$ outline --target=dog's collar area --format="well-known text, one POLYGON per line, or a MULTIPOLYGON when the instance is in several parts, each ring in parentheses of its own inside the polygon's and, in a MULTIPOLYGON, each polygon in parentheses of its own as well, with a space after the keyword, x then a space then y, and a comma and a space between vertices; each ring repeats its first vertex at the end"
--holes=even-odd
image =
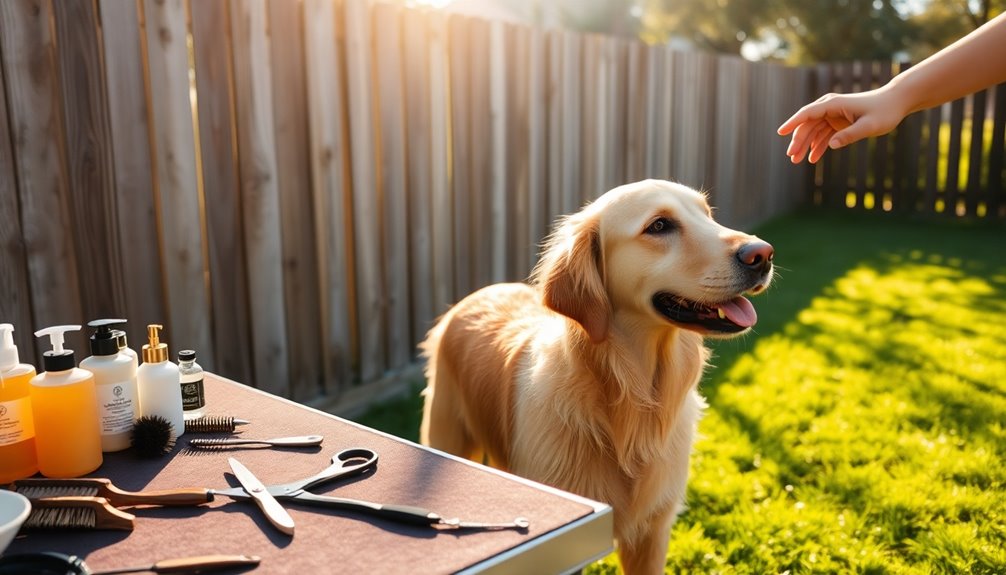
POLYGON ((742 296, 737 296, 725 302, 709 305, 693 301, 665 292, 660 292, 653 296, 653 304, 656 310, 671 321, 685 326, 694 325, 709 331, 723 333, 738 333, 752 327, 757 322, 757 314, 750 301, 742 296))

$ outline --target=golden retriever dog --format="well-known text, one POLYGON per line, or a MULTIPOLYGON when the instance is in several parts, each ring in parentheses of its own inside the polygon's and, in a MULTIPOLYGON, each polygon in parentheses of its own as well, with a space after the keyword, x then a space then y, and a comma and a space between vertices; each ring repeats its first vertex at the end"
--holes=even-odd
POLYGON ((756 312, 745 296, 766 290, 773 275, 773 247, 755 237, 717 224, 702 193, 667 181, 648 180, 615 188, 573 215, 562 218, 546 242, 529 282, 497 284, 480 289, 453 306, 431 330, 421 346, 428 362, 421 440, 424 444, 465 458, 487 462, 496 467, 612 506, 615 536, 621 566, 626 573, 660 573, 664 566, 671 525, 683 507, 691 448, 704 403, 696 389, 709 355, 702 338, 736 335, 756 324, 756 312))

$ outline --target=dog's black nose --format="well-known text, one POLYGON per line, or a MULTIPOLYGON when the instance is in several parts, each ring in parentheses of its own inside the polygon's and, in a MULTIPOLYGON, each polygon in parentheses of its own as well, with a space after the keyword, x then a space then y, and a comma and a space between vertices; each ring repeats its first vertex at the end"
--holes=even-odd
POLYGON ((771 267, 774 256, 774 250, 772 246, 766 242, 762 241, 757 241, 743 245, 737 252, 736 256, 738 260, 744 267, 760 273, 767 273, 771 267))

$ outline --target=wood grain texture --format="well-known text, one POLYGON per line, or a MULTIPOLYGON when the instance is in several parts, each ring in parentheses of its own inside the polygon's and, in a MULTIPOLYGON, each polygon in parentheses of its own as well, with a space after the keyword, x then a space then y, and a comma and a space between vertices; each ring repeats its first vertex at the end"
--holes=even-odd
POLYGON ((382 249, 379 188, 377 184, 373 115, 374 99, 372 79, 373 61, 370 15, 366 0, 346 0, 344 4, 345 24, 346 79, 348 95, 350 146, 352 173, 355 260, 359 351, 359 377, 365 381, 375 379, 385 372, 387 364, 386 331, 387 296, 382 270, 382 249))
POLYGON ((289 394, 288 375, 288 358, 283 269, 283 240, 280 228, 279 182, 276 152, 276 139, 273 114, 270 42, 267 31, 267 6, 265 0, 235 0, 231 6, 231 23, 238 134, 244 239, 246 248, 249 302, 254 312, 251 316, 251 340, 253 351, 253 380, 256 387, 281 396, 289 394))
POLYGON ((154 179, 158 210, 168 316, 164 323, 164 339, 172 350, 192 349, 205 358, 216 357, 210 329, 210 307, 205 274, 204 243, 196 157, 196 144, 190 95, 189 71, 186 38, 187 32, 185 3, 181 0, 144 0, 141 20, 144 24, 148 69, 149 97, 152 113, 154 179))
POLYGON ((527 238, 528 263, 527 268, 528 275, 538 259, 539 246, 543 245, 550 223, 547 217, 547 153, 548 146, 546 118, 548 101, 547 96, 547 68, 545 56, 545 34, 539 29, 528 30, 527 65, 525 72, 528 76, 527 95, 528 148, 527 152, 528 160, 528 204, 527 213, 528 223, 527 238))
POLYGON ((448 31, 447 18, 442 11, 433 11, 428 16, 428 67, 430 96, 429 107, 430 135, 429 150, 430 154, 433 249, 433 312, 436 317, 446 311, 448 306, 458 297, 454 289, 455 266, 454 255, 455 238, 453 226, 454 214, 454 199, 450 176, 450 144, 449 140, 451 111, 449 105, 450 54, 448 48, 448 31))
POLYGON ((197 104, 201 173, 207 234, 206 238, 210 284, 213 356, 196 349, 201 362, 206 361, 218 373, 246 383, 252 380, 250 328, 251 324, 246 277, 245 248, 242 229, 233 96, 233 79, 230 52, 230 29, 228 4, 221 1, 191 3, 194 66, 198 97, 197 104))
MULTIPOLYGON (((77 260, 71 229, 70 203, 67 191, 69 180, 64 161, 62 117, 55 45, 51 27, 51 5, 47 2, 24 0, 0 2, 0 55, 3 63, 14 166, 16 170, 24 250, 27 260, 31 297, 33 325, 19 327, 23 331, 33 331, 47 326, 81 322, 83 318, 77 260)), ((84 350, 84 333, 68 334, 67 348, 84 350)), ((40 355, 40 350, 49 349, 48 344, 36 341, 34 348, 40 355)), ((27 358, 31 355, 28 349, 21 349, 27 358)))
POLYGON ((410 339, 412 350, 422 340, 435 319, 434 304, 436 288, 434 284, 434 243, 432 183, 433 157, 430 58, 428 24, 429 13, 425 11, 405 11, 401 16, 402 91, 404 95, 405 125, 407 195, 409 267, 411 282, 407 288, 412 317, 410 339))
POLYGON ((411 318, 410 288, 412 281, 409 260, 410 252, 409 241, 405 101, 403 85, 401 8, 388 4, 377 4, 372 9, 372 36, 374 44, 373 62, 378 142, 377 159, 382 239, 382 257, 386 304, 385 317, 387 332, 387 368, 399 369, 407 365, 414 357, 411 318))
POLYGON ((63 109, 66 158, 69 180, 67 189, 72 223, 71 227, 79 268, 83 273, 80 286, 83 311, 82 322, 100 318, 123 316, 125 312, 125 283, 122 271, 122 257, 118 226, 118 209, 112 163, 112 149, 99 24, 95 2, 74 0, 53 3, 57 56, 63 109))
MULTIPOLYGON (((149 108, 145 90, 144 70, 137 4, 135 0, 101 0, 100 7, 107 101, 111 140, 118 236, 122 252, 120 262, 125 290, 125 306, 121 314, 130 321, 125 327, 131 347, 139 348, 146 339, 146 324, 163 322, 166 313, 157 229, 150 144, 149 108)), ((211 358, 200 358, 208 370, 216 368, 211 358)))
POLYGON ((470 138, 465 154, 456 158, 458 162, 467 161, 471 178, 471 186, 466 192, 469 197, 469 217, 471 224, 468 229, 468 236, 458 239, 471 244, 468 265, 472 291, 493 283, 492 272, 493 261, 492 236, 494 225, 492 221, 492 178, 493 128, 491 114, 491 100, 490 23, 484 19, 472 18, 467 22, 468 40, 468 52, 469 98, 468 103, 470 138))
POLYGON ((355 309, 352 298, 353 284, 351 261, 353 228, 352 224, 347 142, 344 133, 346 128, 345 107, 340 53, 337 42, 335 4, 329 0, 307 0, 304 5, 305 60, 307 67, 307 100, 310 129, 310 151, 316 255, 319 280, 321 343, 321 364, 324 370, 323 393, 334 396, 350 385, 352 378, 352 328, 355 309))
POLYGON ((470 115, 471 101, 471 81, 469 63, 470 56, 468 18, 452 14, 447 21, 448 28, 451 117, 452 174, 454 247, 454 299, 461 299, 473 290, 471 259, 472 247, 469 237, 473 224, 471 218, 472 192, 475 188, 471 166, 468 160, 472 138, 470 115))
POLYGON ((35 365, 39 363, 35 354, 30 287, 27 257, 24 244, 17 180, 11 143, 13 138, 10 129, 3 66, 0 66, 0 268, 5 271, 0 277, 0 322, 13 324, 14 330, 14 342, 20 353, 20 361, 35 365))
POLYGON ((303 4, 298 0, 271 0, 268 4, 274 128, 281 225, 283 285, 289 370, 290 397, 296 400, 314 399, 322 390, 323 366, 318 360, 321 355, 321 323, 318 316, 319 288, 311 175, 306 77, 310 70, 305 66, 303 4))

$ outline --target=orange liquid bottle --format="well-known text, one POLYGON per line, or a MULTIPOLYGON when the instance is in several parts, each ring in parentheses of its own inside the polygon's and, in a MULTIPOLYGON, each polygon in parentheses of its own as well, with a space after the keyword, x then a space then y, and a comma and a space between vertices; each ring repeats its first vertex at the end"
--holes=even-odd
POLYGON ((36 336, 48 335, 52 340, 53 349, 43 353, 45 372, 33 377, 30 384, 36 439, 36 448, 39 470, 44 476, 52 478, 70 478, 85 475, 97 469, 102 462, 100 423, 94 377, 91 372, 76 367, 73 350, 63 350, 63 336, 65 331, 80 329, 80 326, 56 326, 35 332, 36 336))
POLYGON ((9 324, 0 324, 0 484, 4 484, 33 475, 37 472, 36 444, 30 396, 29 382, 36 374, 34 367, 28 364, 20 363, 17 349, 13 342, 13 326, 9 324))

